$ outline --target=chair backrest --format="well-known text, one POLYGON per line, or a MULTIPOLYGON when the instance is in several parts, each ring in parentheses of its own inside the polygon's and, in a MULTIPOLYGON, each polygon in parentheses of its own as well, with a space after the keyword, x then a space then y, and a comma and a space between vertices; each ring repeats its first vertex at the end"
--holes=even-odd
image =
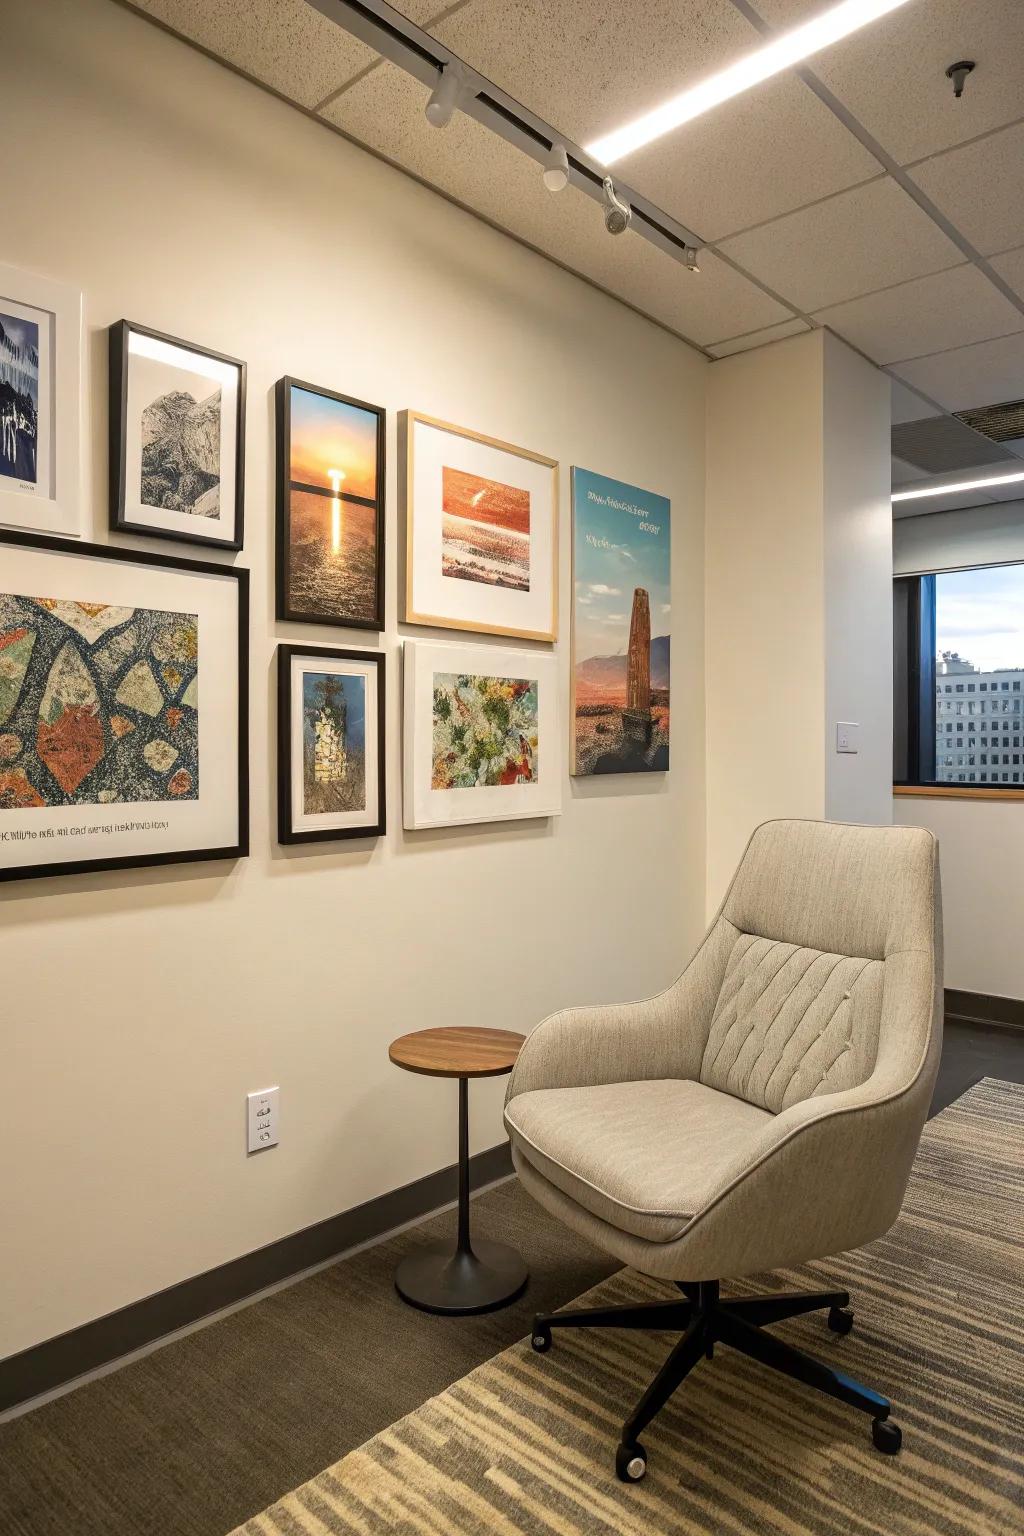
MULTIPOLYGON (((775 1113, 805 1099, 858 1086, 871 1076, 880 1048, 887 970, 893 957, 917 950, 932 956, 941 945, 937 890, 937 862, 934 838, 921 829, 778 820, 758 827, 749 844, 717 920, 734 933, 699 1072, 701 1082, 775 1113)), ((921 1031, 921 1039, 900 1041, 899 1054, 919 1061, 927 1049, 933 1010, 916 1011, 911 1028, 921 1031)))

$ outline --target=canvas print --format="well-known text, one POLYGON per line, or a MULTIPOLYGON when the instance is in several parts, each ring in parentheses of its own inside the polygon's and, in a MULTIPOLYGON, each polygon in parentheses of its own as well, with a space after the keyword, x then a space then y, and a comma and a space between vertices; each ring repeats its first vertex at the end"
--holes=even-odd
POLYGON ((557 633, 558 475, 556 462, 537 453, 409 411, 401 416, 406 452, 406 622, 550 641, 557 633))
POLYGON ((245 363, 123 320, 110 328, 110 519, 112 529, 232 549, 243 547, 243 521, 245 363))
POLYGON ((278 493, 278 617, 379 629, 383 622, 383 410, 287 378, 278 385, 279 474, 278 493))
POLYGON ((519 591, 530 591, 530 492, 444 465, 442 472, 443 517, 442 526, 442 569, 444 576, 519 591))
POLYGON ((340 811, 363 810, 366 804, 365 753, 365 678, 320 671, 308 671, 303 676, 303 808, 306 815, 323 815, 340 811))
POLYGON ((165 380, 155 383, 158 393, 139 402, 139 420, 132 424, 141 441, 139 496, 143 506, 174 510, 201 518, 221 518, 220 450, 221 446, 221 387, 209 379, 183 371, 170 388, 165 380))
POLYGON ((35 486, 38 478, 40 358, 40 328, 37 322, 5 311, 0 302, 0 475, 26 486, 35 486))
POLYGON ((199 656, 197 615, 0 591, 0 811, 197 799, 199 792, 199 656))
POLYGON ((667 770, 669 766, 671 575, 670 556, 670 504, 668 499, 575 467, 573 471, 573 773, 578 776, 667 770))
POLYGON ((490 676, 436 673, 433 682, 433 747, 431 787, 436 790, 537 783, 539 772, 538 684, 536 680, 490 676))

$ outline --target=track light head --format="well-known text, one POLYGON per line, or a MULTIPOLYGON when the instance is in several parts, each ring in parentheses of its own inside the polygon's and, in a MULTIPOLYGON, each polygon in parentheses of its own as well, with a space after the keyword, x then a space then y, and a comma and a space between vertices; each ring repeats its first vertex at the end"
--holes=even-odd
POLYGON ((429 123, 436 128, 443 128, 449 124, 463 94, 464 86, 462 72, 457 62, 453 60, 446 64, 439 72, 438 79, 425 107, 425 115, 429 123))
POLYGON ((606 209, 604 217, 606 228, 609 234, 620 235, 628 229, 632 218, 631 206, 617 197, 611 177, 604 177, 603 186, 606 209))
POLYGON ((699 253, 696 247, 687 246, 684 250, 684 264, 687 270, 694 274, 699 275, 701 269, 698 263, 698 259, 699 253))
POLYGON ((551 192, 559 192, 567 186, 569 178, 569 169, 566 149, 561 143, 553 142, 544 163, 543 180, 545 187, 551 192))

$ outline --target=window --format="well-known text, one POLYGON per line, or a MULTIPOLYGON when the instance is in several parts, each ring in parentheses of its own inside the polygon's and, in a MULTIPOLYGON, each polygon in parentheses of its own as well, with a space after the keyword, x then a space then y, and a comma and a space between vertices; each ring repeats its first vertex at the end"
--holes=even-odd
POLYGON ((1021 786, 1021 696, 1024 685, 1024 563, 897 578, 894 584, 894 783, 905 786, 970 782, 978 787, 1011 784, 1009 748, 1014 747, 1012 783, 1021 786), (965 748, 971 755, 965 761, 975 772, 963 774, 965 748), (969 717, 965 738, 963 716, 969 717))

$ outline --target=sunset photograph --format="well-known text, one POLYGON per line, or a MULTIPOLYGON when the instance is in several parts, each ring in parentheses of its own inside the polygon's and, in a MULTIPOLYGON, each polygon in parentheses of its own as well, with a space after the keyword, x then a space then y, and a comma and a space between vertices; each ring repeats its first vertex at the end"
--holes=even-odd
POLYGON ((444 576, 527 592, 530 585, 530 493, 526 490, 445 466, 442 472, 443 515, 442 528, 442 568, 444 576))

